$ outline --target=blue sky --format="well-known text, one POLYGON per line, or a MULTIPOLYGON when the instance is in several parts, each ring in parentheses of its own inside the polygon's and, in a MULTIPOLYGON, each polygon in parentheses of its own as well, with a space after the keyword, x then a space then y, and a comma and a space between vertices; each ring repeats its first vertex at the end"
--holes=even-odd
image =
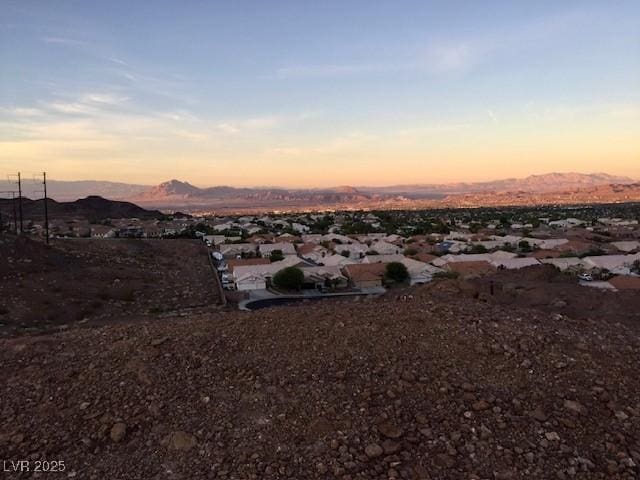
POLYGON ((310 186, 475 180, 557 171, 604 171, 640 177, 640 1, 561 1, 447 1, 235 2, 3 1, 0 38, 0 170, 48 170, 53 178, 122 180, 151 183, 175 177, 202 184, 310 186))

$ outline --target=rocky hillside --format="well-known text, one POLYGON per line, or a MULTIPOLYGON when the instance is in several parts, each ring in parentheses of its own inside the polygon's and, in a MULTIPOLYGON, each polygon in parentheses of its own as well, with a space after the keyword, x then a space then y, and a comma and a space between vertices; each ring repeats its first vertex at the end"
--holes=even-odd
MULTIPOLYGON (((107 219, 128 218, 153 219, 160 218, 164 215, 157 210, 149 210, 129 202, 109 200, 98 196, 91 196, 70 202, 58 202, 49 198, 47 206, 50 218, 60 219, 75 218, 82 218, 100 221, 107 219)), ((23 197, 23 214, 25 218, 31 220, 44 218, 44 200, 33 200, 23 197)), ((12 218, 13 210, 12 200, 0 199, 0 210, 5 218, 12 218)))
POLYGON ((184 479, 207 478, 246 479, 594 479, 637 479, 640 462, 640 392, 637 368, 640 363, 639 326, 571 319, 558 314, 493 305, 447 293, 446 283, 417 290, 413 298, 403 302, 391 296, 377 300, 282 307, 246 313, 230 311, 138 324, 120 324, 94 329, 72 329, 48 336, 0 340, 0 362, 4 376, 0 392, 0 448, 5 459, 64 459, 68 477, 87 479, 184 479))

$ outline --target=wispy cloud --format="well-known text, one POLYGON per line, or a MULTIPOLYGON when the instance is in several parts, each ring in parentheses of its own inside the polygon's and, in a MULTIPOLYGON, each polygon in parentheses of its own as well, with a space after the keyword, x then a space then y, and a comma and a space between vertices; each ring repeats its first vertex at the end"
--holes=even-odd
POLYGON ((310 64, 297 64, 281 66, 270 77, 284 80, 317 78, 333 78, 370 75, 377 73, 396 73, 406 71, 424 75, 439 75, 468 72, 494 58, 519 52, 523 49, 553 41, 560 35, 574 34, 587 24, 593 20, 594 14, 586 10, 562 12, 551 16, 529 20, 521 24, 477 35, 461 35, 442 38, 425 38, 408 47, 409 53, 405 50, 384 61, 355 61, 344 63, 310 64))
POLYGON ((66 101, 62 99, 42 103, 43 108, 46 110, 67 114, 86 115, 95 114, 105 109, 113 108, 122 106, 128 101, 129 97, 108 92, 91 92, 85 93, 70 101, 66 101))
POLYGON ((84 47, 90 44, 85 41, 66 37, 54 36, 46 36, 42 37, 42 41, 49 44, 54 44, 66 46, 79 47, 84 47))
POLYGON ((216 124, 216 129, 222 133, 232 135, 248 131, 263 130, 276 128, 294 122, 298 122, 316 118, 322 114, 318 111, 309 111, 305 112, 290 114, 278 114, 259 116, 235 120, 226 120, 216 124))

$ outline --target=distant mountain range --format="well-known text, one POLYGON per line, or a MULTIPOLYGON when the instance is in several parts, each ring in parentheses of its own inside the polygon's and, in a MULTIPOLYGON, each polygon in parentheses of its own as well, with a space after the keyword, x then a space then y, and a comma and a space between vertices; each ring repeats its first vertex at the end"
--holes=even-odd
POLYGON ((299 190, 278 188, 240 188, 225 186, 218 186, 206 188, 198 188, 186 182, 175 180, 170 180, 133 197, 132 201, 142 204, 165 205, 204 205, 222 202, 240 204, 269 204, 273 205, 282 204, 316 204, 357 203, 373 199, 381 199, 389 195, 363 193, 352 187, 341 187, 325 189, 303 189, 299 190))
MULTIPOLYGON (((420 184, 371 187, 338 186, 333 188, 297 189, 274 187, 245 187, 215 186, 203 188, 175 179, 153 186, 108 182, 82 181, 49 181, 50 197, 59 200, 69 200, 90 195, 95 195, 120 200, 126 200, 148 207, 171 209, 272 209, 297 207, 304 208, 313 208, 325 206, 357 207, 374 206, 381 209, 386 206, 439 203, 456 203, 462 200, 471 202, 492 203, 497 197, 506 202, 509 198, 527 198, 533 201, 544 196, 558 198, 558 194, 570 199, 578 191, 583 198, 598 190, 609 188, 611 193, 600 192, 601 196, 615 198, 623 193, 615 194, 612 185, 624 186, 634 184, 634 180, 628 177, 610 175, 605 173, 550 173, 541 175, 532 175, 525 178, 513 178, 481 182, 463 182, 444 184, 420 184)), ((0 190, 7 190, 8 186, 0 183, 0 190)))
POLYGON ((469 183, 463 182, 444 184, 426 184, 400 185, 380 187, 362 187, 362 189, 371 192, 405 195, 414 198, 419 198, 426 195, 441 194, 461 194, 487 192, 548 192, 569 191, 611 184, 630 184, 636 181, 626 176, 617 176, 601 173, 584 174, 571 172, 572 173, 552 173, 537 175, 533 175, 523 178, 513 178, 490 181, 469 183))

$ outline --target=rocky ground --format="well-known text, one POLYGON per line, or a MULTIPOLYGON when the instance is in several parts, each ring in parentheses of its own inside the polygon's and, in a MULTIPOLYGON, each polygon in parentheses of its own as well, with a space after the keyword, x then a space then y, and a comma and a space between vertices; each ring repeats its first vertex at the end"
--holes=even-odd
MULTIPOLYGON (((368 301, 323 302, 248 312, 224 311, 188 317, 69 330, 49 335, 0 339, 0 451, 4 460, 65 460, 66 471, 43 478, 116 479, 395 479, 631 479, 639 476, 640 454, 640 335, 638 324, 572 319, 557 313, 497 305, 461 295, 445 283, 412 290, 412 298, 402 302, 391 295, 368 301)), ((7 478, 28 478, 27 473, 7 478)))
POLYGON ((640 325, 640 292, 632 290, 615 292, 579 285, 574 274, 561 272, 550 265, 529 267, 523 269, 498 271, 493 275, 476 279, 460 285, 463 292, 468 295, 480 297, 485 300, 514 308, 527 307, 551 313, 560 313, 578 319, 591 319, 609 323, 622 322, 632 325, 640 325), (494 295, 490 295, 490 283, 494 283, 494 295))
POLYGON ((64 239, 53 241, 50 247, 33 240, 0 234, 0 335, 51 330, 60 326, 80 323, 94 325, 135 318, 153 318, 215 306, 219 300, 211 270, 202 242, 187 240, 64 239))

